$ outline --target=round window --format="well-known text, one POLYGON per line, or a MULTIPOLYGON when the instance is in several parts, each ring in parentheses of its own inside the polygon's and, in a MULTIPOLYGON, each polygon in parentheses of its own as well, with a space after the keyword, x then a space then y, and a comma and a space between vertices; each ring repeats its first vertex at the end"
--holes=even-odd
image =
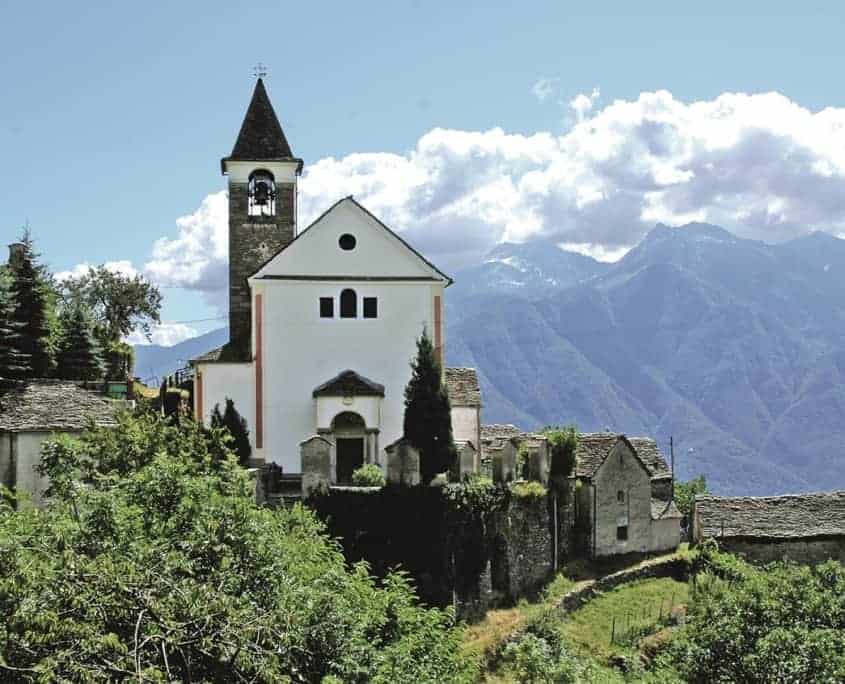
POLYGON ((341 249, 348 251, 353 250, 356 246, 357 241, 353 235, 349 234, 344 234, 340 236, 338 243, 341 249))

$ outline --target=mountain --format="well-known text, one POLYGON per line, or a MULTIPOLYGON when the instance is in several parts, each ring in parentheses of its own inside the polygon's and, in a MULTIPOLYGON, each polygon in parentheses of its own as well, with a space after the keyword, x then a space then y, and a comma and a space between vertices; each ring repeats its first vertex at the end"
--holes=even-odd
POLYGON ((167 347, 158 345, 134 345, 135 357, 135 374, 149 384, 158 384, 166 376, 178 369, 186 366, 189 360, 224 344, 228 341, 228 328, 224 327, 184 341, 175 345, 167 347))
MULTIPOLYGON (((655 436, 667 452, 669 437, 674 436, 677 471, 682 479, 705 473, 713 490, 722 493, 766 494, 845 487, 845 277, 845 241, 817 232, 777 246, 740 238, 715 225, 691 224, 680 229, 658 225, 620 261, 608 265, 544 242, 499 245, 475 266, 457 273, 447 298, 447 363, 477 367, 483 390, 485 423, 512 422, 527 429, 553 423, 575 423, 582 431, 610 430, 655 436)), ((224 343, 227 332, 223 329, 170 348, 137 347, 139 375, 160 374, 184 364, 176 362, 224 343)))

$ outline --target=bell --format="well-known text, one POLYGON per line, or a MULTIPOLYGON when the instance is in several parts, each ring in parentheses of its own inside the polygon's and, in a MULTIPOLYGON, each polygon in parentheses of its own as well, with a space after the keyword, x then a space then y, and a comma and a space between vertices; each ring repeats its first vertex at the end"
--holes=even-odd
POLYGON ((270 191, 267 183, 262 181, 255 184, 254 195, 254 203, 259 206, 266 206, 269 202, 270 191))

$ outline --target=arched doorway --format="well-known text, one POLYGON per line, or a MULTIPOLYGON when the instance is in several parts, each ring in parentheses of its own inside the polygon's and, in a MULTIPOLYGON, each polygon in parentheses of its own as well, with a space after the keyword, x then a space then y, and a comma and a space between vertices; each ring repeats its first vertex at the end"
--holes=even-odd
POLYGON ((339 414, 332 420, 332 432, 335 438, 336 468, 336 483, 341 484, 351 484, 353 472, 364 464, 366 429, 366 425, 363 419, 359 414, 347 411, 339 414))

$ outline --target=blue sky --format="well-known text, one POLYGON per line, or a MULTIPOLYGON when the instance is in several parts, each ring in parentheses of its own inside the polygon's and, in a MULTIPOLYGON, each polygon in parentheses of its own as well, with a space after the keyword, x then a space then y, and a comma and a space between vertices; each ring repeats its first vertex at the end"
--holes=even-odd
MULTIPOLYGON (((784 239, 811 228, 842 234, 845 211, 836 199, 845 170, 838 131, 845 90, 839 87, 844 59, 845 7, 838 3, 709 2, 693 3, 553 2, 492 3, 415 1, 386 3, 176 2, 115 3, 3 2, 0 17, 0 151, 0 225, 8 242, 27 220, 46 259, 57 272, 84 263, 124 261, 159 278, 166 296, 164 316, 167 321, 192 320, 220 315, 220 254, 202 275, 179 275, 168 259, 185 248, 176 218, 192 215, 226 186, 218 162, 231 149, 253 85, 252 66, 259 60, 269 65, 268 89, 294 151, 310 165, 326 161, 310 178, 305 203, 314 210, 351 190, 453 269, 498 240, 555 235, 564 243, 611 252, 632 244, 654 217, 715 219, 753 237, 784 239), (712 103, 702 120, 717 121, 720 95, 777 92, 782 99, 727 104, 740 132, 730 154, 700 162, 694 150, 668 165, 659 160, 649 167, 650 177, 685 189, 647 209, 618 179, 637 170, 642 148, 665 160, 671 149, 698 148, 705 128, 691 102, 712 103), (739 178, 754 150, 779 148, 777 159, 801 160, 774 172, 727 207, 724 187, 691 185, 688 176, 717 164, 729 164, 739 178), (570 153, 579 140, 562 137, 594 116, 603 117, 592 132, 628 152, 616 157, 613 188, 570 170, 584 155, 570 153), (683 122, 670 128, 694 133, 642 138, 655 127, 641 118, 656 107, 683 122), (473 214, 470 208, 506 185, 523 198, 473 214), (803 206, 780 186, 796 184, 824 190, 812 205, 803 206), (586 216, 578 212, 585 204, 616 194, 628 199, 586 216), (631 147, 613 136, 638 116, 631 147), (481 178, 462 203, 453 201, 467 178, 481 178), (819 119, 793 112, 796 106, 811 115, 830 107, 836 116, 819 119), (555 195, 549 188, 567 183, 580 191, 555 195), (153 258, 153 244, 163 237, 171 247, 153 258), (747 131, 761 127, 765 133, 757 149, 747 131), (537 167, 566 169, 537 180, 537 167), (461 135, 425 137, 437 128, 461 135), (643 100, 641 94, 661 91, 670 96, 643 100), (508 164, 522 169, 518 178, 501 169, 508 164), (552 147, 566 162, 550 161, 552 147), (506 137, 485 135, 499 127, 506 137), (631 111, 611 105, 631 102, 631 111)), ((605 172, 607 154, 593 150, 590 178, 605 172)))

